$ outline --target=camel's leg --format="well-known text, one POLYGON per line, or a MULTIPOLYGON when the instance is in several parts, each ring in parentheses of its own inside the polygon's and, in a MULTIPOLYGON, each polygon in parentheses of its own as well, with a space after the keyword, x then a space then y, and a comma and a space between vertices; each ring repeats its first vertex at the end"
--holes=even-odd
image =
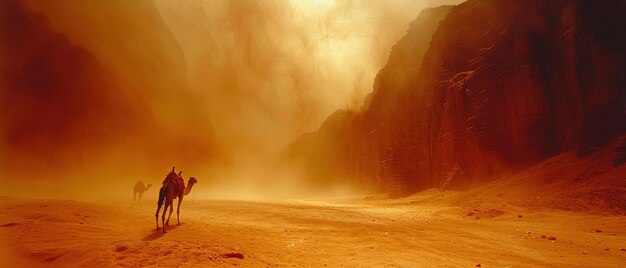
POLYGON ((156 224, 156 228, 159 229, 158 222, 158 217, 160 209, 161 209, 162 203, 158 203, 157 212, 156 210, 155 216, 156 224))
POLYGON ((173 199, 170 205, 170 210, 167 218, 166 225, 170 226, 169 225, 169 222, 171 215, 173 212, 173 199))
POLYGON ((173 200, 167 200, 165 204, 164 210, 162 215, 163 233, 166 233, 165 226, 166 226, 165 221, 165 215, 167 212, 168 205, 169 206, 171 206, 173 202, 171 201, 173 200))
POLYGON ((142 198, 142 196, 144 192, 142 191, 140 192, 139 193, 138 202, 140 202, 142 198))
POLYGON ((180 213, 180 208, 183 198, 184 197, 180 196, 178 201, 177 208, 177 217, 178 225, 180 225, 180 221, 179 217, 180 213))
POLYGON ((136 201, 136 197, 137 193, 135 190, 133 196, 133 201, 136 201))

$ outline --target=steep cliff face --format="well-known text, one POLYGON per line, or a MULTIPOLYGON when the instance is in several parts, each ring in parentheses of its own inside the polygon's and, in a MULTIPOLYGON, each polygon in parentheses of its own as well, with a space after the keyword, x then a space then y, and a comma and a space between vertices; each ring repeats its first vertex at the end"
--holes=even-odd
MULTIPOLYGON (((2 6, 2 53, 5 58, 1 61, 2 67, 2 98, 1 115, 4 128, 3 134, 3 155, 7 163, 22 157, 53 159, 60 156, 58 151, 69 148, 76 149, 75 153, 83 155, 80 151, 95 147, 98 142, 113 137, 121 137, 137 133, 137 129, 133 124, 141 117, 152 123, 148 107, 139 95, 129 84, 99 62, 92 54, 70 42, 67 37, 54 31, 42 14, 27 11, 19 1, 3 1, 2 6), (107 91, 113 89, 122 89, 113 94, 107 91), (93 142, 95 146, 85 146, 93 142)), ((6 168, 17 165, 11 162, 6 168)))
POLYGON ((72 0, 57 2, 22 0, 22 5, 26 8, 42 14, 49 22, 51 28, 67 37, 70 42, 86 50, 103 65, 109 68, 141 94, 141 100, 148 104, 153 115, 161 125, 160 136, 169 139, 168 143, 177 143, 177 150, 192 154, 201 147, 204 154, 210 153, 205 148, 212 145, 205 142, 214 139, 206 109, 202 108, 197 96, 188 86, 185 58, 177 41, 152 1, 130 0, 131 1, 118 0, 108 1, 98 0, 87 3, 83 1, 72 0))
POLYGON ((448 174, 459 166, 465 178, 452 181, 453 186, 465 187, 483 181, 508 169, 518 169, 543 160, 563 151, 573 149, 583 154, 597 149, 623 133, 626 128, 622 82, 624 48, 617 44, 625 31, 619 27, 623 22, 619 1, 594 2, 590 1, 470 1, 457 7, 441 25, 419 73, 420 82, 416 88, 430 93, 428 115, 430 136, 432 157, 425 159, 431 163, 435 185, 447 180, 448 174), (605 18, 602 23, 597 23, 596 16, 605 18))
MULTIPOLYGON (((391 149, 399 146, 398 142, 403 142, 390 135, 391 131, 399 129, 386 123, 390 117, 399 122, 408 122, 408 113, 396 113, 403 103, 409 100, 405 98, 412 84, 416 83, 415 73, 417 73, 430 43, 430 37, 436 30, 439 23, 453 6, 443 6, 424 10, 415 21, 411 23, 407 34, 392 48, 387 65, 380 71, 375 80, 372 93, 367 97, 361 112, 337 111, 326 120, 317 132, 305 135, 290 146, 287 154, 291 162, 304 169, 305 173, 318 183, 327 185, 353 177, 360 186, 371 188, 381 183, 378 179, 380 174, 391 172, 383 162, 388 163, 393 162, 385 157, 391 149)), ((399 156, 400 160, 406 159, 399 156)))
POLYGON ((565 151, 574 150, 581 156, 597 150, 626 131, 626 116, 624 112, 625 72, 624 44, 626 29, 624 1, 470 1, 453 8, 439 25, 422 60, 418 53, 409 56, 404 53, 419 51, 422 47, 406 40, 426 37, 413 30, 395 46, 387 64, 376 79, 370 105, 346 124, 352 127, 350 141, 342 145, 350 154, 343 159, 352 176, 374 182, 395 193, 409 192, 432 187, 441 187, 462 189, 486 182, 509 171, 521 169, 565 151))
MULTIPOLYGON (((191 92, 187 89, 184 74, 184 62, 172 47, 175 42, 154 8, 149 9, 150 2, 111 1, 100 3, 98 10, 80 9, 81 3, 49 3, 50 7, 39 7, 41 12, 36 10, 25 1, 10 0, 0 3, 1 38, 0 51, 3 58, 0 62, 0 118, 2 125, 0 132, 0 167, 2 175, 31 177, 39 172, 65 172, 77 166, 98 170, 105 161, 111 170, 120 171, 127 162, 136 166, 153 161, 169 165, 171 158, 181 159, 187 164, 198 158, 210 158, 212 154, 211 128, 205 115, 200 112, 191 92), (125 12, 143 14, 140 21, 114 16, 125 12), (141 32, 141 27, 153 29, 157 32, 141 32), (108 29, 107 22, 120 27, 108 29)), ((83 171, 73 170, 67 173, 78 174, 83 171)), ((41 1, 34 4, 47 5, 41 1)))

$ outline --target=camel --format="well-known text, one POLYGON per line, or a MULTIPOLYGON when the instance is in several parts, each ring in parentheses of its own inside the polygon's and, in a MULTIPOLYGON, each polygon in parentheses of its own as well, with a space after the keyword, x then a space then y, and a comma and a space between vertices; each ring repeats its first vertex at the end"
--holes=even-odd
POLYGON ((148 190, 152 185, 150 184, 147 185, 147 188, 142 181, 138 181, 135 185, 134 187, 134 191, 133 200, 135 201, 141 201, 142 196, 144 192, 148 190), (137 200, 137 194, 139 195, 137 200))
POLYGON ((162 205, 164 204, 164 210, 162 215, 163 233, 166 233, 165 226, 169 225, 169 220, 173 211, 173 199, 178 198, 177 211, 177 217, 178 225, 180 225, 180 206, 184 196, 189 194, 191 192, 192 188, 198 181, 192 176, 188 181, 186 188, 182 176, 182 171, 178 174, 176 174, 173 167, 171 172, 167 175, 159 192, 159 196, 157 204, 157 209, 155 216, 157 230, 159 229, 158 220, 158 215, 162 205), (168 207, 171 208, 166 222, 165 217, 168 207))

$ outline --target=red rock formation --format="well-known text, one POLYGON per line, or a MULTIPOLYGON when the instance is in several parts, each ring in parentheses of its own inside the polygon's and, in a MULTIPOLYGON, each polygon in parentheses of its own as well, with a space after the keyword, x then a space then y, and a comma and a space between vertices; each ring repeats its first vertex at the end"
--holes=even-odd
MULTIPOLYGON (((326 121, 318 131, 304 136, 289 147, 288 155, 293 164, 300 165, 317 183, 321 182, 324 184, 351 176, 356 178, 359 185, 370 187, 387 183, 387 179, 379 180, 379 178, 398 178, 397 171, 406 176, 411 173, 410 168, 404 169, 394 166, 411 161, 411 155, 392 148, 404 148, 402 142, 410 142, 410 138, 403 136, 399 140, 394 131, 403 129, 391 125, 389 118, 393 118, 399 122, 407 122, 406 117, 412 115, 408 113, 396 113, 397 109, 403 107, 400 103, 410 100, 404 96, 412 84, 416 83, 415 76, 430 42, 430 37, 435 31, 439 22, 443 19, 452 7, 443 5, 442 7, 424 10, 416 20, 411 23, 408 33, 393 47, 388 63, 377 75, 374 85, 374 90, 368 97, 361 113, 352 113, 345 111, 335 113, 326 121)), ((404 132, 407 136, 412 133, 404 132)))
POLYGON ((508 0, 475 1, 471 0, 453 8, 439 26, 423 58, 404 54, 422 49, 419 45, 405 41, 419 39, 414 24, 406 37, 395 46, 387 64, 377 77, 369 106, 346 125, 353 126, 348 143, 341 145, 357 154, 346 156, 345 162, 355 167, 352 176, 366 175, 367 179, 380 182, 393 192, 400 193, 441 186, 462 189, 486 182, 509 171, 523 168, 565 151, 576 150, 581 154, 587 154, 603 146, 626 131, 626 72, 625 47, 626 35, 625 4, 621 1, 532 1, 508 0))
MULTIPOLYGON (((117 168, 123 169, 124 162, 139 158, 134 155, 143 154, 144 158, 153 158, 157 161, 162 161, 168 156, 178 159, 190 159, 211 156, 210 125, 195 124, 193 129, 180 129, 190 126, 190 122, 208 122, 186 88, 183 77, 161 80, 170 82, 155 86, 158 82, 151 78, 160 76, 173 77, 181 74, 169 71, 167 54, 159 49, 172 49, 166 45, 176 42, 171 35, 161 35, 158 46, 152 50, 144 46, 145 53, 123 53, 119 51, 136 51, 124 45, 150 44, 157 34, 152 33, 144 35, 139 31, 132 31, 137 23, 144 28, 147 22, 132 20, 126 23, 118 16, 116 23, 124 25, 126 31, 116 30, 114 36, 108 39, 102 37, 102 33, 85 31, 83 38, 99 48, 88 47, 88 42, 80 45, 53 26, 47 14, 34 11, 26 5, 26 1, 9 0, 0 2, 0 54, 3 58, 0 62, 0 120, 2 124, 0 131, 0 170, 3 175, 28 173, 57 168, 68 169, 80 164, 91 165, 111 155, 117 168), (118 53, 126 61, 117 65, 102 61, 107 48, 110 54, 118 53), (156 52, 163 52, 157 59, 153 59, 156 52), (142 42, 127 42, 131 37, 142 42), (190 141, 195 136, 200 142, 190 141), (151 68, 144 68, 143 64, 149 64, 151 68), (99 49, 102 55, 92 52, 99 49), (170 37, 169 42, 162 41, 170 37)), ((119 13, 129 8, 135 8, 144 12, 144 18, 151 17, 150 24, 163 32, 169 32, 164 23, 156 24, 160 18, 157 9, 142 8, 150 2, 141 2, 133 5, 125 1, 110 1, 100 7, 98 15, 107 18, 106 12, 119 13), (114 8, 127 3, 124 10, 114 8)), ((84 21, 82 26, 92 23, 94 28, 103 26, 106 22, 84 21)))
POLYGON ((0 115, 5 129, 6 146, 15 148, 20 151, 30 151, 36 154, 55 154, 48 145, 63 147, 79 146, 106 139, 112 136, 128 135, 136 131, 133 122, 143 118, 150 120, 148 108, 136 90, 110 70, 104 67, 87 51, 71 43, 65 36, 54 31, 43 15, 37 13, 26 11, 18 1, 2 1, 2 9, 2 50, 3 60, 0 61, 2 72, 2 102, 0 115))

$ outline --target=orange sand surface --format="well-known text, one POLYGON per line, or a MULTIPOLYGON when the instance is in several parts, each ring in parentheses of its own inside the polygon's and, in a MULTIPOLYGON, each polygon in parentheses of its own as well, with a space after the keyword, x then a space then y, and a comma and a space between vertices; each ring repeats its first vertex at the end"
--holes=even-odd
POLYGON ((505 204, 490 206, 458 202, 461 193, 430 190, 406 198, 394 199, 378 196, 325 200, 257 201, 186 200, 182 207, 180 226, 172 225, 165 235, 155 229, 153 200, 144 200, 141 205, 96 203, 61 200, 25 199, 0 197, 0 267, 52 266, 57 267, 199 267, 214 266, 275 267, 289 266, 328 267, 348 266, 367 267, 474 267, 480 263, 482 267, 625 267, 626 256, 626 216, 590 214, 549 209, 524 208, 505 204))

